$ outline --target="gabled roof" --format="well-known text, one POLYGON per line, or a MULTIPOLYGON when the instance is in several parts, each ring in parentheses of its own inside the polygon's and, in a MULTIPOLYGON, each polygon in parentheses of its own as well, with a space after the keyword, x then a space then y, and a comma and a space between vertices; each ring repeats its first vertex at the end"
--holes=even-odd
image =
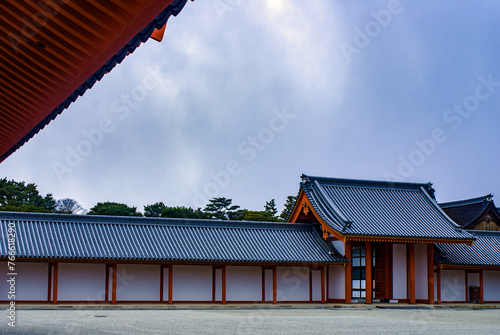
POLYGON ((500 225, 500 213, 498 209, 495 205, 492 199, 493 195, 490 194, 485 196, 452 202, 441 203, 439 205, 446 213, 450 218, 463 227, 468 229, 473 227, 480 222, 481 219, 488 213, 492 215, 500 225))
POLYGON ((0 163, 36 134, 115 66, 136 49, 140 43, 146 41, 155 29, 163 27, 169 17, 178 14, 184 6, 187 0, 158 0, 138 1, 124 0, 102 1, 78 1, 74 0, 54 1, 22 0, 24 1, 0 1, 0 74, 0 157, 0 163))
POLYGON ((302 175, 301 189, 307 197, 320 219, 336 232, 345 236, 371 236, 433 240, 464 241, 470 244, 473 240, 472 235, 460 229, 439 207, 433 198, 434 191, 430 184, 389 182, 317 177, 302 175))
POLYGON ((436 244, 435 261, 440 264, 458 266, 467 266, 500 267, 500 232, 470 230, 469 232, 475 235, 476 239, 472 246, 468 245, 448 244, 436 244))
POLYGON ((141 260, 203 262, 304 263, 327 264, 347 262, 323 241, 315 227, 309 224, 295 225, 279 223, 232 221, 115 217, 101 216, 0 212, 0 257, 8 256, 7 234, 8 224, 15 224, 17 236, 16 243, 16 258, 108 260, 141 260))

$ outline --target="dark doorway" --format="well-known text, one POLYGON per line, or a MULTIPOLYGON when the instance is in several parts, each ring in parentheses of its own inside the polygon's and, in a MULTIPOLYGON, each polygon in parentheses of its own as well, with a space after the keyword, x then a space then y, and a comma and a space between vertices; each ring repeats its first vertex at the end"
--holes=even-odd
POLYGON ((386 243, 374 243, 373 247, 374 255, 373 273, 374 283, 374 299, 387 300, 392 299, 392 244, 386 243))

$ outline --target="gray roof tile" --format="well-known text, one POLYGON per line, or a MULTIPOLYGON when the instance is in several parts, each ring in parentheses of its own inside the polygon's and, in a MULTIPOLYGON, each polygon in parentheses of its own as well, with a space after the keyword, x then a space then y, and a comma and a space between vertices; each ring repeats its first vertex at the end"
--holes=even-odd
POLYGON ((7 257, 7 230, 9 222, 15 222, 17 234, 17 258, 105 259, 128 260, 195 261, 220 262, 298 263, 342 263, 346 260, 327 245, 313 225, 308 224, 294 225, 282 223, 173 219, 66 215, 31 213, 18 213, 0 212, 0 257, 7 257))

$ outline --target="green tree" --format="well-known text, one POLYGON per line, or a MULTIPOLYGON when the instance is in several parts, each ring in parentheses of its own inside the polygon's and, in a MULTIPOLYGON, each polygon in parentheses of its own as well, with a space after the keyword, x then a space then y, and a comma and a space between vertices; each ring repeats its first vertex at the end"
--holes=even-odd
POLYGON ((206 214, 199 208, 195 210, 191 208, 182 206, 178 206, 180 207, 166 207, 162 210, 161 215, 161 217, 172 218, 180 218, 199 219, 203 219, 208 218, 208 215, 206 214))
POLYGON ((277 215, 278 211, 276 207, 275 199, 271 199, 271 201, 266 201, 265 207, 265 211, 269 213, 274 217, 277 215))
POLYGON ((157 203, 145 206, 144 207, 144 216, 149 217, 160 217, 164 208, 166 208, 165 204, 162 202, 157 202, 157 203))
POLYGON ((255 221, 274 222, 279 222, 283 221, 269 213, 271 212, 265 211, 255 211, 243 210, 241 214, 237 217, 237 220, 250 221, 255 221))
POLYGON ((284 221, 286 221, 291 214, 298 196, 288 196, 286 200, 285 207, 281 214, 280 213, 280 218, 284 221))
POLYGON ((233 220, 237 218, 243 211, 239 210, 240 206, 236 205, 232 205, 232 199, 228 199, 224 197, 213 198, 213 199, 209 200, 210 203, 205 207, 204 212, 208 214, 208 217, 212 219, 223 220, 233 220))
POLYGON ((125 204, 113 202, 103 202, 105 203, 98 202, 95 206, 91 208, 87 215, 100 215, 123 216, 142 216, 142 213, 138 212, 137 211, 136 207, 130 207, 125 204))
POLYGON ((18 182, 13 180, 8 180, 5 178, 0 179, 0 210, 32 212, 54 212, 55 200, 50 193, 43 197, 42 196, 37 189, 37 186, 33 183, 18 182))

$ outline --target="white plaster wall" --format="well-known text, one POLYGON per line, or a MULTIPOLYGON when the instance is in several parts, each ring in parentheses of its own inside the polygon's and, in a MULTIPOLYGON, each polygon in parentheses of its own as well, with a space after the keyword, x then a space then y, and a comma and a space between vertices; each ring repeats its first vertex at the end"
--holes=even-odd
POLYGON ((484 301, 500 301, 500 271, 483 271, 483 286, 484 284, 483 293, 484 301))
POLYGON ((215 301, 222 301, 222 269, 215 269, 215 301))
MULTIPOLYGON (((15 300, 38 300, 45 301, 47 300, 48 286, 48 263, 28 262, 15 262, 15 273, 17 273, 15 280, 15 300)), ((8 300, 9 287, 9 283, 6 282, 11 277, 7 275, 8 271, 8 262, 0 262, 0 269, 2 269, 0 277, 0 300, 8 300)))
POLYGON ((428 291, 427 268, 427 244, 415 244, 415 295, 416 299, 428 300, 428 291))
POLYGON ((478 273, 468 273, 467 276, 467 283, 469 287, 471 286, 475 286, 479 287, 480 285, 480 274, 478 273))
POLYGON ((265 269, 265 301, 272 301, 273 299, 273 270, 271 269, 265 269))
POLYGON ((100 301, 105 300, 105 264, 64 263, 58 263, 58 300, 63 301, 100 301))
POLYGON ((437 282, 438 284, 437 278, 437 274, 438 273, 434 272, 434 300, 436 303, 438 299, 437 290, 437 282))
POLYGON ((311 280, 312 286, 312 301, 321 301, 321 271, 319 270, 312 270, 312 282, 311 280))
POLYGON ((406 258, 407 260, 406 251, 406 244, 393 244, 393 299, 407 299, 407 275, 406 258))
POLYGON ((212 266, 192 265, 173 265, 173 301, 212 301, 212 266))
POLYGON ((309 301, 309 271, 308 267, 277 267, 277 301, 309 301))
POLYGON ((169 283, 169 271, 170 271, 168 267, 165 267, 163 270, 163 299, 164 301, 168 301, 169 297, 169 289, 168 291, 169 283))
POLYGON ((456 301, 460 302, 465 301, 465 270, 441 270, 441 299, 443 302, 450 301, 456 301))
POLYGON ((132 264, 117 264, 117 301, 159 301, 160 297, 160 265, 132 264))
POLYGON ((344 255, 345 257, 345 243, 339 240, 335 240, 331 242, 334 247, 339 253, 340 255, 344 255))
POLYGON ((259 266, 226 266, 226 301, 262 301, 262 268, 259 266))
POLYGON ((329 293, 328 299, 345 299, 345 268, 342 266, 328 266, 329 275, 329 279, 328 286, 329 284, 328 295, 329 293))

